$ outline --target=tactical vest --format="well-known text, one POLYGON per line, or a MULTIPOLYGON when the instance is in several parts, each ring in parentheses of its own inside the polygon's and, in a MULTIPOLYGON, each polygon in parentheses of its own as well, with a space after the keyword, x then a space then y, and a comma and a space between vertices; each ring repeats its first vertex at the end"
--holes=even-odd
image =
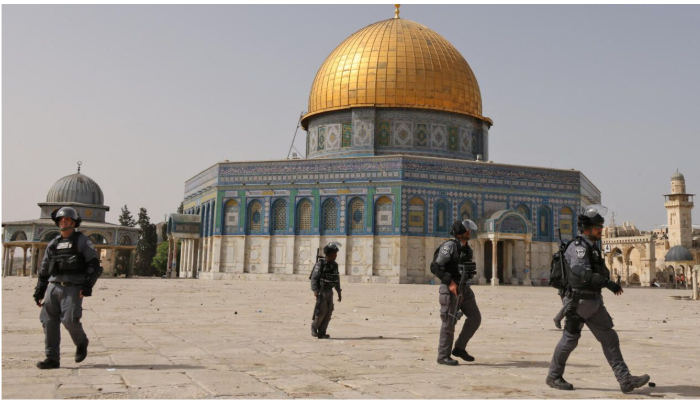
POLYGON ((78 251, 78 242, 79 238, 82 233, 76 232, 68 238, 62 238, 54 242, 49 248, 50 259, 49 272, 53 277, 59 274, 82 274, 87 272, 87 264, 84 255, 78 251))
POLYGON ((333 286, 340 281, 338 267, 337 263, 333 262, 329 263, 323 262, 321 269, 320 279, 320 283, 323 283, 324 288, 329 288, 333 286))
MULTIPOLYGON (((591 246, 586 240, 579 236, 571 242, 576 245, 583 245, 586 247, 586 251, 590 266, 593 272, 604 276, 609 279, 610 275, 609 271, 605 265, 605 261, 601 254, 600 250, 595 246, 591 246)), ((589 287, 589 284, 583 282, 581 278, 567 271, 567 278, 570 287, 576 289, 600 289, 598 288, 593 288, 589 287)), ((570 269, 570 264, 566 266, 570 269)))

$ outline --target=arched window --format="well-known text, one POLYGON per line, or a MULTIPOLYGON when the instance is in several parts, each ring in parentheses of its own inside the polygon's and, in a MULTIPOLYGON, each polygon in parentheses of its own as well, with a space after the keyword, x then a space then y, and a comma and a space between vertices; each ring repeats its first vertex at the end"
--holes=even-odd
POLYGON ((93 233, 88 236, 89 240, 90 239, 93 244, 106 244, 108 243, 105 237, 102 235, 98 233, 93 233))
POLYGON ((273 221, 272 228, 272 233, 282 233, 286 231, 287 227, 287 204, 283 199, 279 199, 273 203, 272 209, 273 213, 272 217, 273 221))
POLYGON ((466 201, 461 204, 459 212, 460 220, 471 219, 472 219, 472 209, 471 204, 467 201, 466 201))
POLYGON ((559 228, 563 237, 572 238, 574 230, 573 229, 573 213, 571 209, 567 207, 563 207, 560 211, 559 218, 559 228))
POLYGON ((321 234, 338 233, 338 207, 336 201, 333 199, 328 199, 323 203, 322 212, 322 221, 321 234))
POLYGON ((312 212, 311 202, 307 199, 302 199, 298 204, 296 231, 298 233, 310 233, 312 228, 311 220, 311 210, 312 212))
POLYGON ((528 221, 530 218, 530 211, 528 207, 526 205, 522 204, 516 208, 516 211, 525 216, 528 221))
POLYGON ((234 233, 238 231, 239 221, 239 215, 240 211, 239 204, 235 199, 231 199, 225 203, 225 209, 224 216, 225 214, 224 227, 224 232, 227 234, 234 233))
POLYGON ((259 200, 254 200, 249 204, 248 209, 248 233, 262 233, 262 224, 263 220, 262 205, 259 200))
POLYGON ((27 241, 27 236, 25 232, 20 230, 21 231, 18 231, 13 234, 12 235, 10 240, 13 241, 27 241))
POLYGON ((420 234, 424 233, 425 227, 425 204, 423 200, 419 197, 415 197, 410 200, 408 206, 408 229, 409 233, 413 233, 420 234))
POLYGON ((377 200, 375 210, 375 233, 393 233, 393 202, 387 196, 382 196, 377 200))
POLYGON ((449 230, 449 226, 451 225, 449 221, 449 207, 446 201, 440 199, 437 203, 435 207, 435 221, 434 221, 436 233, 447 234, 449 230))
POLYGON ((547 238, 551 237, 551 231, 550 227, 551 223, 551 213, 549 207, 543 206, 538 209, 537 225, 538 235, 540 237, 547 237, 547 238))
POLYGON ((359 198, 355 198, 350 202, 349 211, 349 233, 354 234, 359 234, 364 233, 364 217, 365 213, 364 206, 364 202, 359 198))
POLYGON ((131 245, 133 244, 133 240, 131 236, 129 235, 123 235, 120 240, 120 245, 131 245))

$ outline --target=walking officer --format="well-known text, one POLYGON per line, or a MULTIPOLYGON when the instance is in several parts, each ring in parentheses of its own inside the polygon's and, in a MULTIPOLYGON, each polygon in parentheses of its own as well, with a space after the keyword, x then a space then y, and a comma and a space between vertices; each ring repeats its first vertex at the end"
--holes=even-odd
POLYGON ((53 212, 51 217, 59 229, 61 235, 50 242, 42 262, 37 285, 33 296, 36 303, 41 309, 40 318, 44 328, 46 360, 37 363, 37 367, 41 369, 60 368, 60 325, 63 324, 76 346, 75 361, 80 362, 86 358, 89 341, 83 329, 81 322, 83 297, 91 297, 94 284, 102 271, 97 253, 91 241, 83 234, 74 230, 81 225, 81 219, 76 210, 70 207, 63 207, 53 212))
POLYGON ((311 331, 312 336, 322 339, 327 339, 331 337, 326 333, 334 309, 333 296, 333 288, 335 288, 338 294, 338 301, 342 302, 338 265, 335 261, 338 253, 340 244, 336 242, 331 242, 323 248, 324 257, 318 257, 318 260, 313 269, 310 277, 311 281, 311 288, 316 298, 316 303, 312 320, 311 331))
POLYGON ((475 275, 475 267, 473 262, 473 253, 468 243, 472 233, 476 233, 477 228, 474 222, 467 219, 463 221, 456 220, 450 233, 455 237, 445 242, 436 250, 431 267, 431 272, 441 280, 439 291, 440 314, 442 322, 440 334, 437 363, 445 365, 456 366, 458 362, 450 357, 450 354, 470 362, 475 360, 466 350, 466 346, 481 324, 481 315, 472 290, 467 281, 475 275), (466 316, 466 320, 452 350, 456 323, 462 313, 466 316))
POLYGON ((578 217, 578 228, 582 234, 573 240, 566 250, 564 255, 566 262, 566 274, 570 290, 566 292, 566 321, 562 337, 556 346, 546 380, 546 384, 553 388, 564 390, 573 390, 573 385, 564 380, 563 376, 567 359, 577 346, 584 324, 588 327, 595 337, 602 345, 603 352, 614 373, 623 393, 627 393, 646 384, 650 379, 649 375, 635 376, 631 375, 621 353, 618 335, 614 329, 612 319, 605 307, 601 293, 602 288, 607 288, 618 296, 624 294, 620 285, 610 279, 610 274, 596 242, 601 240, 604 220, 608 209, 600 205, 591 205, 578 217))

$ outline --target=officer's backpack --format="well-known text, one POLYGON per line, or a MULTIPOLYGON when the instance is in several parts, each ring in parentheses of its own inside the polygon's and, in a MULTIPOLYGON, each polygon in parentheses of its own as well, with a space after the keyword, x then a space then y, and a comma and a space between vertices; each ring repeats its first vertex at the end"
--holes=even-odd
POLYGON ((436 264, 437 257, 443 245, 449 241, 453 241, 456 239, 449 239, 441 244, 441 245, 437 247, 434 253, 430 267, 432 273, 436 276, 437 276, 438 265, 436 264))
POLYGON ((562 256, 566 253, 567 248, 575 241, 571 239, 569 242, 561 244, 560 250, 552 255, 549 285, 559 290, 565 290, 568 286, 568 276, 569 266, 565 256, 562 261, 562 256), (562 267, 562 263, 563 261, 563 269, 562 267))

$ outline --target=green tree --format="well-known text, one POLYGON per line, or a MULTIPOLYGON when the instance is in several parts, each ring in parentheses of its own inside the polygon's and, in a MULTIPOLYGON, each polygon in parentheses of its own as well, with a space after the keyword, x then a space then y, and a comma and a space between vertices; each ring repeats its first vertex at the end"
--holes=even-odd
POLYGON ((166 273, 167 269, 167 265, 169 244, 168 241, 163 241, 158 245, 157 250, 155 257, 153 257, 152 262, 152 267, 158 271, 158 273, 162 275, 166 273))
POLYGON ((150 219, 147 214, 147 210, 142 207, 139 211, 138 219, 137 223, 141 230, 139 237, 139 242, 137 246, 137 250, 135 268, 138 274, 144 276, 151 276, 159 272, 152 267, 152 261, 156 254, 157 246, 157 230, 155 225, 150 223, 150 219))
POLYGON ((121 214, 119 218, 119 222, 121 226, 133 227, 136 226, 137 222, 133 219, 133 217, 131 213, 128 209, 127 205, 124 205, 121 210, 121 214))
MULTIPOLYGON (((129 267, 130 255, 130 250, 117 250, 116 276, 123 274, 127 277, 131 276, 130 275, 129 267)), ((133 218, 132 214, 129 210, 127 205, 121 208, 121 214, 119 217, 119 223, 121 226, 132 227, 136 226, 136 222, 133 218)))
POLYGON ((178 215, 179 214, 183 214, 184 210, 184 202, 181 202, 177 210, 178 215))

